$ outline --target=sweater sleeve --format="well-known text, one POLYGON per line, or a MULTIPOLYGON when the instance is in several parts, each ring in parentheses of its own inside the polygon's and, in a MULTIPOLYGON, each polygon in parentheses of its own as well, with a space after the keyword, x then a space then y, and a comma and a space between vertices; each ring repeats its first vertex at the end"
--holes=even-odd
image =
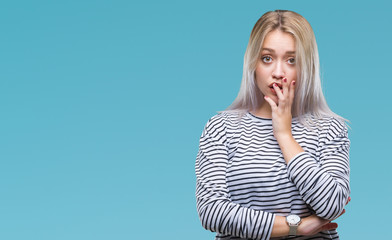
POLYGON ((316 158, 307 152, 303 152, 295 156, 288 164, 288 173, 291 180, 296 186, 305 202, 312 208, 319 217, 330 220, 337 218, 344 208, 350 193, 349 178, 350 169, 349 168, 349 154, 350 142, 347 135, 347 127, 341 122, 333 118, 329 128, 325 134, 323 142, 321 142, 318 151, 319 155, 316 158))
POLYGON ((252 239, 269 239, 271 234, 275 215, 270 213, 243 207, 231 201, 226 182, 226 170, 228 162, 228 151, 226 145, 226 130, 222 119, 212 119, 207 124, 200 139, 199 151, 196 160, 195 168, 196 176, 196 190, 197 210, 203 227, 208 230, 222 234, 243 238, 252 239))

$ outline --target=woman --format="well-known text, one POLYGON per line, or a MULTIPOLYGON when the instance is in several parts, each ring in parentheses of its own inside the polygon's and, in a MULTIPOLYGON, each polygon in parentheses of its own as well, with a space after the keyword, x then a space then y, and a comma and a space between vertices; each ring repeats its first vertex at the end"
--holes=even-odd
POLYGON ((318 52, 313 30, 307 21, 300 15, 292 11, 276 10, 264 14, 257 22, 253 28, 245 55, 242 84, 238 95, 228 110, 220 113, 209 120, 202 134, 196 164, 197 190, 196 188, 197 208, 203 227, 217 233, 216 239, 265 239, 276 238, 305 239, 338 239, 337 224, 330 222, 344 213, 344 208, 350 199, 349 174, 349 142, 345 120, 331 111, 327 105, 321 89, 318 52))

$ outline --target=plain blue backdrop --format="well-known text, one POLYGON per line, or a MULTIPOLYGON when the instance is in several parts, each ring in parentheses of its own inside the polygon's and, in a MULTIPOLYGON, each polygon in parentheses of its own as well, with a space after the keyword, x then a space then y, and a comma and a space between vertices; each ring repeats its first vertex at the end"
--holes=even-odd
POLYGON ((96 0, 60 1, 39 0, 35 1, 2 1, 0 5, 0 205, 0 239, 15 240, 186 239, 190 240, 213 239, 215 234, 202 229, 196 212, 194 163, 198 148, 198 141, 205 123, 215 113, 226 108, 236 97, 241 81, 243 57, 251 30, 258 18, 266 11, 280 9, 294 10, 303 15, 313 26, 319 46, 324 91, 329 105, 334 111, 350 120, 352 201, 347 207, 347 213, 337 220, 341 239, 386 239, 389 235, 392 196, 391 187, 391 112, 392 13, 390 4, 382 1, 308 1, 143 1, 96 0))

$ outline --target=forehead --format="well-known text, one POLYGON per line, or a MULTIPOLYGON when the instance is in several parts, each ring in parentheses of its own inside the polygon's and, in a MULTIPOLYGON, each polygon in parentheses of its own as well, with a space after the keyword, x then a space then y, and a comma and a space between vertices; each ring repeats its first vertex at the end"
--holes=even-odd
POLYGON ((262 50, 272 50, 275 52, 295 52, 296 48, 295 44, 295 40, 293 36, 289 33, 286 33, 279 30, 275 30, 267 34, 265 38, 262 46, 262 50))

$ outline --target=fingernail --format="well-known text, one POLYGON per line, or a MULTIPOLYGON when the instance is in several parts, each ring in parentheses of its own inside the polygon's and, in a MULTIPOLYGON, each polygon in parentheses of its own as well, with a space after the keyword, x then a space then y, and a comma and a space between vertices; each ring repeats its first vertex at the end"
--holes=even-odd
POLYGON ((287 78, 284 78, 283 81, 286 82, 287 82, 287 78))
POLYGON ((292 84, 295 85, 295 81, 294 80, 292 84))
POLYGON ((267 97, 269 96, 264 96, 265 99, 269 98, 267 97))
POLYGON ((272 85, 277 86, 277 84, 275 83, 272 85))

